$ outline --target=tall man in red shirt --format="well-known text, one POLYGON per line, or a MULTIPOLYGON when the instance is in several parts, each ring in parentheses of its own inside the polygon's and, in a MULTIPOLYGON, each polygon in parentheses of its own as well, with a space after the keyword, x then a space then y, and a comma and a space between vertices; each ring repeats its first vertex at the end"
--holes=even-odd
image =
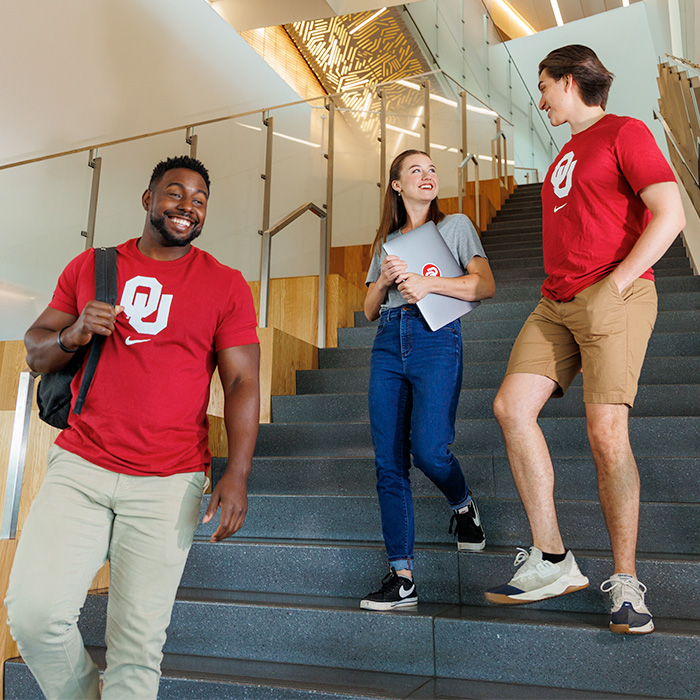
MULTIPOLYGON (((52 301, 25 335, 29 365, 38 372, 52 372, 66 365, 72 354, 98 335, 105 337, 97 369, 80 416, 71 412, 69 423, 50 450, 46 477, 20 536, 6 600, 11 631, 24 658, 47 698, 100 698, 98 671, 84 648, 77 621, 91 581, 102 564, 109 558, 111 572, 106 631, 107 652, 102 699, 156 698, 166 628, 197 523, 209 462, 207 409, 212 372, 218 366, 225 393, 225 423, 230 449, 226 471, 214 490, 204 521, 210 521, 221 506, 221 521, 211 540, 220 541, 241 528, 247 511, 247 481, 258 430, 259 400, 259 348, 251 293, 240 272, 224 266, 207 253, 192 246, 205 221, 210 187, 208 172, 200 162, 187 156, 159 162, 141 199, 147 214, 142 236, 117 246, 118 306, 94 301, 94 257, 91 249, 71 261, 60 276, 52 301)), ((83 371, 72 381, 75 398, 83 371)))
POLYGON ((654 631, 653 619, 644 602, 645 586, 636 579, 636 550, 640 492, 638 472, 629 441, 628 419, 648 342, 656 317, 656 297, 651 266, 659 260, 685 224, 679 192, 672 172, 645 125, 637 120, 604 113, 612 77, 589 47, 574 45, 552 51, 539 65, 540 108, 546 112, 553 127, 568 123, 572 136, 549 169, 542 188, 544 265, 547 276, 542 288, 543 297, 522 328, 514 346, 504 380, 494 402, 494 412, 503 430, 510 466, 530 523, 534 545, 516 556, 517 571, 509 583, 486 591, 486 598, 493 603, 514 604, 533 602, 585 588, 589 584, 561 539, 554 502, 554 475, 549 451, 536 419, 549 397, 563 395, 581 367, 588 436, 597 470, 600 499, 612 545, 615 573, 601 586, 612 598, 610 629, 618 633, 644 634, 654 631))

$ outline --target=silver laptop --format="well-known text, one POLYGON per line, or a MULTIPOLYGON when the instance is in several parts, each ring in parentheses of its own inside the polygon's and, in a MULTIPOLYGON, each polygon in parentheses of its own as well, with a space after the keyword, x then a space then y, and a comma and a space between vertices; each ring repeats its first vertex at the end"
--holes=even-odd
MULTIPOLYGON (((383 247, 387 254, 396 255, 407 263, 408 271, 426 276, 459 277, 464 276, 464 271, 443 239, 435 223, 431 221, 411 231, 387 241, 383 247)), ((416 304, 430 328, 434 331, 467 313, 477 306, 480 302, 470 302, 439 294, 429 293, 416 304)))

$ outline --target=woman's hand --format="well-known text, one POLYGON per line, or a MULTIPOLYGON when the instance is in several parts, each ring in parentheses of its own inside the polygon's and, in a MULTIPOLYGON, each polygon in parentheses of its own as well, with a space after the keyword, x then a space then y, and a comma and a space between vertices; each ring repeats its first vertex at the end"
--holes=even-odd
POLYGON ((432 291, 432 283, 435 278, 431 277, 425 277, 418 274, 407 272, 400 276, 401 280, 398 285, 398 290, 409 303, 413 304, 424 298, 428 293, 432 291))
POLYGON ((395 255, 387 255, 382 264, 379 282, 381 287, 388 287, 395 282, 397 277, 407 269, 407 263, 395 255))

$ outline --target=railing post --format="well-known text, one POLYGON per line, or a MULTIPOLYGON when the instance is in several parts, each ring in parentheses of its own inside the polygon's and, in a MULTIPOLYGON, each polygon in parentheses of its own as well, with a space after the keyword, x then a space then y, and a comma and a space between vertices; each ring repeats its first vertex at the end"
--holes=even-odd
POLYGON ((262 237, 261 250, 260 294, 259 303, 259 327, 263 328, 267 327, 268 323, 269 292, 270 284, 271 235, 270 231, 260 231, 262 237))
POLYGON ((269 292, 270 280, 270 261, 271 235, 268 231, 270 220, 272 168, 273 128, 274 118, 263 113, 263 124, 267 128, 266 139, 265 172, 260 176, 264 181, 264 187, 262 221, 262 228, 260 232, 262 236, 261 251, 260 278, 259 327, 263 328, 267 327, 268 321, 269 292))
POLYGON ((480 194, 480 186, 479 165, 477 156, 473 154, 473 160, 475 167, 475 216, 477 229, 481 232, 481 217, 480 194))
POLYGON ((190 147, 190 152, 189 154, 191 158, 197 158, 198 136, 194 132, 194 127, 188 127, 186 134, 186 142, 190 147))
POLYGON ((379 138, 380 144, 380 176, 378 184, 380 191, 380 213, 383 206, 383 200, 387 185, 386 181, 387 161, 386 136, 386 101, 384 93, 381 89, 376 92, 380 102, 380 134, 379 138))
POLYGON ((328 266, 328 259, 326 253, 328 246, 328 241, 327 216, 320 216, 320 250, 318 290, 318 321, 317 342, 318 348, 325 348, 326 338, 326 282, 328 266))
POLYGON ((424 151, 430 156, 430 80, 426 78, 422 82, 424 103, 423 120, 424 136, 424 151))
POLYGON ((26 371, 20 373, 10 450, 2 522, 0 529, 0 539, 14 539, 16 535, 17 523, 25 461, 32 406, 34 384, 36 373, 26 371))
POLYGON ((498 160, 497 165, 497 171, 496 175, 500 182, 502 176, 502 172, 501 159, 502 150, 500 138, 501 126, 501 118, 497 117, 495 121, 496 123, 496 152, 498 160))
POLYGON ((333 200, 334 194, 334 160, 335 132, 334 128, 335 120, 335 105, 332 100, 332 98, 328 98, 326 107, 328 110, 328 144, 326 157, 327 159, 327 177, 326 200, 326 243, 325 247, 326 267, 328 267, 330 256, 330 249, 332 245, 333 200))
POLYGON ((461 141, 462 143, 461 148, 462 158, 466 157, 468 153, 468 127, 467 120, 468 116, 467 103, 467 94, 465 90, 459 93, 461 105, 461 141))
POLYGON ((85 249, 93 247, 99 189, 101 170, 102 158, 97 156, 97 149, 91 149, 89 152, 88 166, 93 169, 88 215, 87 230, 80 233, 86 238, 85 249))

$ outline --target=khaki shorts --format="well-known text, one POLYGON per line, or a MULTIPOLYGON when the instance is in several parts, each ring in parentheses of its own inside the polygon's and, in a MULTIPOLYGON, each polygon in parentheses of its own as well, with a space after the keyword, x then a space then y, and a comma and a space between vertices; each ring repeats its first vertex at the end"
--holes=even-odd
POLYGON ((570 302, 558 302, 543 297, 522 328, 512 350, 506 374, 527 373, 547 376, 559 385, 553 396, 563 396, 578 372, 583 367, 584 402, 633 405, 644 357, 657 314, 657 298, 654 282, 644 279, 637 279, 620 293, 611 277, 609 276, 579 293, 570 302))

